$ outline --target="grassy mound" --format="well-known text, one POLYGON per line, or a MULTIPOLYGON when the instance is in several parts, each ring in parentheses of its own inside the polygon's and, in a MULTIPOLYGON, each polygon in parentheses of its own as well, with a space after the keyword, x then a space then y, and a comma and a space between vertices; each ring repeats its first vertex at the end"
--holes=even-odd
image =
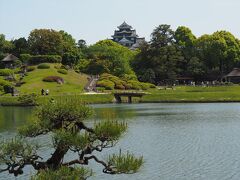
POLYGON ((26 82, 20 87, 17 89, 22 93, 33 93, 40 94, 42 88, 43 89, 49 89, 50 93, 50 95, 69 94, 73 94, 82 92, 84 87, 87 83, 88 82, 87 77, 87 75, 81 75, 72 70, 68 70, 68 74, 60 74, 57 69, 53 67, 57 64, 47 64, 51 67, 48 69, 36 69, 33 71, 27 73, 27 76, 24 77, 22 81, 26 82), (58 76, 65 80, 63 84, 60 84, 48 82, 44 82, 43 79, 44 78, 49 76, 58 76))

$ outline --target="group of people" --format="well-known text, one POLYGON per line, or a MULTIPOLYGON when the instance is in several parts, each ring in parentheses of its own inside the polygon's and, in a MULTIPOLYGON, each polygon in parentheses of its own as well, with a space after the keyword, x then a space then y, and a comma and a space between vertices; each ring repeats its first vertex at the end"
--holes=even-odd
POLYGON ((41 91, 41 95, 44 96, 45 95, 49 95, 49 90, 47 88, 46 90, 42 89, 41 91))

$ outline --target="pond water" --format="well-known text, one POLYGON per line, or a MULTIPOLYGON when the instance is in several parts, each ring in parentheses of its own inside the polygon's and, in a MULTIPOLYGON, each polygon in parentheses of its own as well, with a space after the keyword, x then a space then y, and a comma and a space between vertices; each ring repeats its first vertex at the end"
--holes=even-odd
MULTIPOLYGON (((129 151, 139 155, 143 155, 145 161, 144 165, 138 173, 130 175, 106 175, 101 173, 102 167, 93 163, 89 165, 96 173, 90 180, 106 179, 107 180, 120 180, 124 179, 133 180, 155 180, 159 179, 168 180, 207 180, 227 180, 231 179, 236 180, 240 180, 240 103, 186 104, 164 104, 158 103, 156 104, 120 104, 92 105, 97 115, 87 123, 91 123, 95 120, 110 119, 114 118, 128 122, 129 128, 127 133, 114 148, 108 150, 98 155, 102 159, 106 158, 109 153, 118 152, 120 148, 124 152, 129 151)), ((14 136, 16 128, 31 120, 33 112, 33 108, 11 107, 0 107, 0 136, 7 138, 14 136)), ((19 176, 17 179, 27 179, 35 172, 30 168, 26 168, 27 175, 19 176)), ((48 146, 51 138, 41 137, 36 140, 48 146)), ((5 173, 0 175, 0 179, 15 179, 14 176, 5 173)), ((41 150, 41 154, 46 157, 51 152, 49 148, 41 150)), ((67 158, 72 156, 70 153, 67 158)))

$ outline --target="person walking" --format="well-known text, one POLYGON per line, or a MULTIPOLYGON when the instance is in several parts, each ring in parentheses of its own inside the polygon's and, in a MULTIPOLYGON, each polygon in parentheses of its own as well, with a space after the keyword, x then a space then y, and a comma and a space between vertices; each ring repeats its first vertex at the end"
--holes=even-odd
POLYGON ((43 97, 45 92, 43 88, 41 91, 41 94, 43 97))
POLYGON ((49 90, 47 88, 46 93, 46 95, 49 95, 49 90))

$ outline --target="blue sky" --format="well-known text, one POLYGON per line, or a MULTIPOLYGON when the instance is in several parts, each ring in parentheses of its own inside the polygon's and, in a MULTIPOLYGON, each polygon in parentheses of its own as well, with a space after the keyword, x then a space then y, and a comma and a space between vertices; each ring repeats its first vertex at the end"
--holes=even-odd
POLYGON ((84 39, 90 44, 102 39, 110 38, 117 26, 121 24, 124 20, 135 28, 138 34, 149 40, 151 33, 155 27, 161 24, 170 24, 174 30, 180 25, 188 26, 196 36, 213 33, 218 30, 226 30, 232 32, 236 37, 240 38, 240 0, 0 0, 0 33, 5 34, 7 39, 23 37, 28 37, 30 31, 36 28, 49 28, 59 30, 64 30, 73 35, 74 39, 84 39))

